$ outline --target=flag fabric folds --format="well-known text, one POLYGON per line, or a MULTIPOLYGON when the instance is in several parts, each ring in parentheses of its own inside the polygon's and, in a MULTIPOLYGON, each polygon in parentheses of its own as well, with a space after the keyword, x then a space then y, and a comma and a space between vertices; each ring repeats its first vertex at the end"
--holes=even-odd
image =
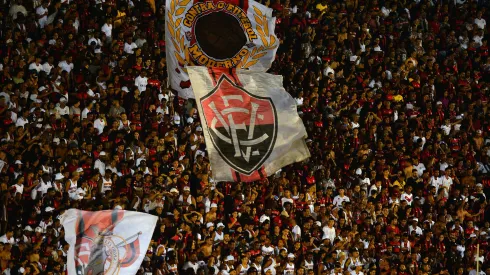
POLYGON ((307 134, 304 126, 297 112, 296 102, 282 87, 283 80, 281 76, 273 75, 261 72, 221 68, 208 68, 200 66, 191 66, 187 68, 192 85, 201 119, 203 131, 212 169, 213 178, 217 181, 237 181, 248 182, 257 180, 275 173, 281 168, 292 163, 302 161, 310 156, 305 140, 307 134))
POLYGON ((169 79, 169 85, 184 98, 194 98, 191 85, 185 66, 199 66, 249 69, 259 71, 265 71, 270 68, 275 56, 279 42, 274 32, 275 26, 275 19, 272 15, 272 9, 252 0, 215 0, 209 1, 187 0, 166 0, 166 56, 169 79))
POLYGON ((144 258, 157 222, 158 217, 151 215, 138 212, 118 210, 109 210, 93 212, 74 209, 69 209, 63 215, 61 220, 65 230, 65 239, 70 246, 67 259, 67 267, 68 275, 84 275, 91 274, 96 275, 109 274, 132 275, 136 274, 144 258))

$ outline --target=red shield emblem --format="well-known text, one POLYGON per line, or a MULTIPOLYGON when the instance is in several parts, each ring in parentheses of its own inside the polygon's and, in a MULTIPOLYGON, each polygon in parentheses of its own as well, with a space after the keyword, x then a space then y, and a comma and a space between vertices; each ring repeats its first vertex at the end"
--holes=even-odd
POLYGON ((211 140, 215 148, 223 159, 236 171, 243 174, 248 175, 259 169, 272 152, 277 138, 277 113, 274 105, 271 99, 267 97, 261 97, 251 94, 242 87, 235 84, 236 80, 232 81, 228 75, 223 74, 219 79, 214 89, 207 95, 201 99, 201 102, 205 120, 208 127, 211 140))

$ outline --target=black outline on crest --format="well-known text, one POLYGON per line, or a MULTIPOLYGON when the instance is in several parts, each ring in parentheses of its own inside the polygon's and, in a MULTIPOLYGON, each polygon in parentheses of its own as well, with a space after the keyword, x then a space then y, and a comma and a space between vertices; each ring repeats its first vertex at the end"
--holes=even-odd
MULTIPOLYGON (((272 141, 267 151, 259 162, 249 171, 247 171, 242 168, 237 166, 228 159, 221 151, 219 147, 216 143, 211 133, 209 133, 210 138, 215 148, 218 152, 222 159, 236 171, 243 174, 248 176, 259 169, 259 168, 268 158, 274 149, 277 138, 278 127, 278 123, 277 112, 274 103, 270 97, 263 97, 254 95, 249 92, 242 87, 237 85, 224 74, 222 74, 220 78, 217 82, 214 88, 206 95, 200 99, 201 109, 203 105, 202 102, 213 95, 220 87, 223 81, 227 81, 234 87, 244 92, 253 98, 269 101, 274 115, 274 128, 273 134, 272 141)), ((203 114, 204 119, 206 122, 206 126, 209 132, 209 125, 208 121, 205 115, 203 114)))

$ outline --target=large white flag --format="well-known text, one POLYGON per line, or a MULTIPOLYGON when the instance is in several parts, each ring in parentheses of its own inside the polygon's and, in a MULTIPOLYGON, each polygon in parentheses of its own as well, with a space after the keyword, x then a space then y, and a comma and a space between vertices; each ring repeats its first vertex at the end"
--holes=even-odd
POLYGON ((67 260, 67 267, 68 275, 98 275, 109 274, 132 275, 136 274, 146 254, 158 217, 144 213, 119 210, 110 210, 93 212, 74 209, 69 209, 63 215, 61 220, 65 230, 65 239, 70 245, 67 260))
POLYGON ((171 87, 179 92, 179 96, 186 98, 194 97, 187 72, 184 66, 203 66, 207 67, 242 68, 265 71, 272 65, 279 42, 274 32, 275 26, 275 19, 272 15, 272 9, 252 0, 214 0, 210 1, 190 0, 166 0, 166 57, 169 76, 169 83, 171 87))
POLYGON ((296 102, 282 87, 283 77, 260 72, 220 68, 187 67, 192 84, 200 116, 207 149, 212 167, 213 177, 216 181, 253 181, 272 174, 281 168, 292 163, 302 161, 310 156, 305 140, 307 133, 297 111, 296 102))

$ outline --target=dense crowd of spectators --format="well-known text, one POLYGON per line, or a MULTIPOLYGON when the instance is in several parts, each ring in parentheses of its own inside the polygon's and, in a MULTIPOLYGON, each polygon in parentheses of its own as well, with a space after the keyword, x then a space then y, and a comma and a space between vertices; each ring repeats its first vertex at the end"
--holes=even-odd
POLYGON ((285 88, 294 98, 309 134, 307 141, 312 157, 307 161, 285 167, 275 175, 253 183, 214 183, 194 102, 183 100, 167 89, 164 2, 136 0, 2 0, 0 14, 0 266, 2 274, 65 275, 67 247, 59 217, 68 208, 91 210, 120 208, 151 213, 160 218, 139 274, 269 274, 403 274, 476 274, 477 264, 482 274, 490 274, 490 218, 487 201, 490 189, 490 125, 489 100, 490 62, 486 20, 488 1, 394 0, 274 0, 264 3, 274 9, 277 18, 276 33, 282 42, 270 72, 283 75, 285 88))

